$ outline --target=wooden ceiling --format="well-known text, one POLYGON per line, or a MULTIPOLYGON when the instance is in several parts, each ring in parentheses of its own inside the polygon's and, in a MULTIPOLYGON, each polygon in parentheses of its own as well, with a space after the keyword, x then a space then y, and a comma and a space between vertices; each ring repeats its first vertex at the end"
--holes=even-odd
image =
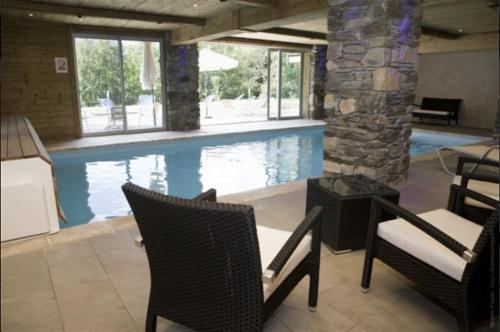
MULTIPOLYGON (((216 20, 225 14, 240 10, 252 11, 252 5, 259 4, 279 4, 293 1, 285 0, 228 0, 224 1, 216 0, 36 0, 0 0, 0 9, 3 14, 16 17, 29 17, 35 19, 81 25, 119 27, 159 30, 174 30, 193 25, 202 26, 206 20, 216 20), (42 6, 55 6, 56 10, 47 9, 36 11, 27 9, 33 2, 42 6), (92 10, 86 15, 75 15, 77 8, 92 10), (91 15, 99 10, 104 11, 104 15, 91 15), (134 13, 152 16, 133 17, 134 13), (122 13, 123 17, 113 17, 114 13, 122 13), (191 19, 191 22, 183 22, 183 19, 191 19)), ((423 5, 424 11, 422 26, 432 31, 440 31, 458 35, 464 35, 490 32, 499 30, 498 4, 498 0, 425 0, 423 5)), ((291 22, 276 21, 275 27, 319 33, 327 33, 327 1, 317 0, 316 6, 323 6, 321 14, 313 17, 305 18, 300 22, 295 21, 291 22)), ((316 44, 322 42, 316 38, 305 38, 298 36, 285 37, 281 34, 266 33, 262 32, 237 31, 246 38, 273 40, 284 40, 304 44, 316 44)))
MULTIPOLYGON (((425 0, 423 6, 423 14, 422 25, 429 28, 446 32, 460 34, 470 34, 492 32, 499 30, 499 24, 498 7, 494 7, 495 1, 483 0, 425 0)), ((289 25, 286 28, 308 31, 320 32, 327 33, 327 19, 321 18, 313 20, 289 25)))

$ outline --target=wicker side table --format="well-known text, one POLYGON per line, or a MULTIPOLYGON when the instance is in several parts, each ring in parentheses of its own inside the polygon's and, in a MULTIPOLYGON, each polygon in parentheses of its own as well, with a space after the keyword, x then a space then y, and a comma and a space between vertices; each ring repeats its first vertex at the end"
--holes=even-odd
MULTIPOLYGON (((323 210, 322 231, 321 236, 324 243, 336 254, 349 252, 353 250, 365 248, 372 196, 379 196, 398 204, 399 200, 399 192, 385 185, 361 175, 348 175, 335 174, 330 177, 309 179, 307 183, 307 192, 306 213, 315 206, 321 206, 323 210)), ((382 215, 384 220, 393 219, 391 215, 382 215)))

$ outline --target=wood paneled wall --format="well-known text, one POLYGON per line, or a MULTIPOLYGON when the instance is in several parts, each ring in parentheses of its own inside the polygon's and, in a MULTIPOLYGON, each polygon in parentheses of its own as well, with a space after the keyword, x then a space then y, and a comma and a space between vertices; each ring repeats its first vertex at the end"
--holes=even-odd
POLYGON ((28 19, 22 20, 2 17, 1 24, 1 59, 0 63, 1 113, 10 113, 26 116, 31 122, 40 136, 45 139, 77 136, 76 101, 74 90, 74 72, 71 65, 67 74, 55 73, 54 57, 67 57, 69 64, 72 64, 71 43, 68 32, 69 26, 64 24, 46 23, 28 19))

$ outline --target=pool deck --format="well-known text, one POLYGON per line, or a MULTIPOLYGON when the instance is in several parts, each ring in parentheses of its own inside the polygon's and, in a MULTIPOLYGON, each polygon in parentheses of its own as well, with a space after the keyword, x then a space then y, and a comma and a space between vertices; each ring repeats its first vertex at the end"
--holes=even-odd
MULTIPOLYGON (((2 245, 1 274, 1 331, 143 331, 150 282, 147 259, 144 250, 136 247, 132 241, 139 232, 132 217, 123 217, 111 221, 72 227, 53 235, 2 245)), ((359 288, 364 256, 363 250, 341 255, 334 255, 323 245, 321 258, 319 303, 317 313, 307 311, 307 278, 299 284, 266 324, 265 332, 301 332, 306 331, 357 332, 374 331, 387 332, 456 331, 455 318, 418 292, 410 282, 382 263, 375 261, 371 292, 362 295, 359 288)), ((304 216, 306 188, 305 181, 300 181, 263 189, 220 197, 219 201, 249 204, 253 206, 258 224, 290 231, 294 229, 304 216)), ((436 158, 412 163, 407 182, 397 187, 401 194, 401 205, 416 213, 446 206, 451 177, 444 172, 436 158)), ((164 319, 158 319, 158 332, 186 332, 192 331, 164 319)), ((445 157, 450 166, 456 163, 456 154, 445 157)), ((498 325, 491 329, 485 328, 477 331, 498 330, 498 325)))
MULTIPOLYGON (((132 216, 67 228, 55 234, 1 244, 1 331, 143 331, 150 281, 147 259, 144 250, 136 247, 132 241, 139 231, 132 216)), ((359 290, 364 254, 364 249, 342 255, 334 255, 322 245, 319 305, 316 313, 307 311, 307 278, 299 284, 266 324, 265 332, 300 332, 307 331, 356 332, 379 331, 387 332, 456 331, 455 318, 418 292, 411 283, 393 270, 375 260, 371 292, 363 295, 359 290)), ((258 224, 284 230, 292 231, 304 217, 306 190, 306 181, 299 181, 261 189, 219 197, 220 202, 249 204, 253 206, 258 224)), ((435 153, 412 158, 407 182, 396 187, 401 193, 400 204, 415 213, 446 207, 451 177, 443 171, 435 153)), ((87 147, 203 136, 254 131, 284 129, 323 125, 322 121, 295 120, 293 121, 257 123, 241 125, 215 126, 198 131, 185 133, 169 132, 85 138, 52 143, 52 151, 87 147)), ((185 332, 192 331, 162 318, 158 319, 158 332, 185 332)), ((448 166, 456 165, 457 154, 450 152, 444 157, 448 166)), ((482 332, 498 330, 498 322, 495 327, 478 329, 482 332)))
MULTIPOLYGON (((138 231, 132 216, 109 221, 67 228, 56 234, 2 245, 1 274, 1 331, 142 331, 144 326, 150 280, 147 260, 144 250, 136 247, 132 242, 138 231)), ((387 332, 456 331, 455 318, 419 293, 410 282, 382 263, 375 261, 371 292, 363 295, 359 290, 364 255, 364 249, 342 255, 334 255, 323 245, 321 258, 319 303, 317 313, 307 311, 307 278, 299 284, 266 324, 265 332, 301 332, 305 331, 354 332, 379 331, 387 332)), ((306 188, 305 180, 252 191, 220 197, 218 201, 249 204, 253 206, 258 224, 290 231, 294 229, 304 216, 306 188)), ((436 158, 411 163, 407 182, 397 187, 401 194, 401 205, 416 213, 446 206, 451 177, 444 172, 436 158)), ((185 332, 192 331, 162 318, 158 319, 158 332, 185 332)), ((450 166, 456 163, 456 153, 445 158, 450 166)), ((497 327, 483 328, 477 331, 492 331, 497 327)))
POLYGON ((296 120, 270 121, 215 125, 207 125, 198 130, 184 131, 168 131, 128 134, 85 137, 77 139, 49 140, 44 142, 46 149, 50 152, 66 150, 127 144, 154 142, 170 140, 186 139, 221 135, 260 132, 301 128, 324 126, 325 122, 321 120, 317 120, 298 119, 296 120))

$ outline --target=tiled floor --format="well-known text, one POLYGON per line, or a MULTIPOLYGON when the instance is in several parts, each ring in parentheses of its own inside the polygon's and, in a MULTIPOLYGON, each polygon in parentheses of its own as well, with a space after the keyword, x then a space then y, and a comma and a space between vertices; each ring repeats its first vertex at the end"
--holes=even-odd
MULTIPOLYGON (((132 240, 138 232, 133 222, 125 219, 117 223, 109 222, 104 224, 110 228, 106 233, 92 233, 83 239, 71 234, 66 241, 40 239, 32 240, 34 244, 28 252, 4 255, 1 261, 1 328, 2 332, 15 331, 130 331, 143 330, 149 289, 149 272, 144 250, 136 247, 132 240)), ((267 324, 265 331, 282 332, 347 331, 352 332, 375 331, 456 331, 455 319, 416 291, 408 281, 386 266, 376 261, 371 290, 369 294, 362 294, 359 289, 364 253, 360 251, 342 255, 334 255, 323 246, 320 273, 320 295, 317 313, 307 311, 307 280, 303 281, 292 293, 267 324)), ((305 204, 305 182, 299 182, 245 195, 240 194, 224 197, 223 201, 248 203, 254 206, 258 224, 291 231, 303 219, 305 204)), ((450 177, 441 170, 436 159, 411 164, 409 182, 397 188, 401 191, 401 204, 417 212, 446 206, 450 177)), ((185 328, 160 318, 158 331, 190 331, 185 328)), ((13 248, 2 248, 3 255, 13 248)), ((451 155, 449 162, 454 163, 451 155)))

